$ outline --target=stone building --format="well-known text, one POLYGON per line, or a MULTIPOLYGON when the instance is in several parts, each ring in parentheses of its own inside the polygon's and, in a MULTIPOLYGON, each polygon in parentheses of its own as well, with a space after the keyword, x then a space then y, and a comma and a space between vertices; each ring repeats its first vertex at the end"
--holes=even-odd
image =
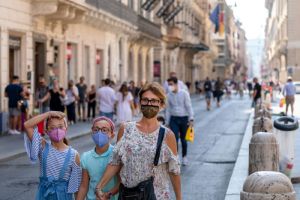
POLYGON ((88 85, 95 84, 97 88, 101 84, 101 80, 108 77, 118 84, 127 81, 133 80, 138 83, 142 81, 157 81, 161 82, 167 79, 170 71, 176 71, 180 79, 193 83, 197 80, 203 79, 213 71, 213 60, 216 56, 216 48, 211 38, 211 23, 209 19, 209 11, 208 0, 195 0, 191 1, 183 0, 170 0, 166 1, 158 0, 65 0, 16 0, 10 1, 0 0, 0 84, 0 112, 7 112, 7 100, 4 96, 4 88, 10 82, 12 75, 18 75, 22 81, 28 83, 33 95, 36 88, 39 76, 43 74, 50 83, 54 78, 58 78, 61 85, 66 87, 68 79, 77 82, 80 76, 85 76, 88 85), (150 9, 145 7, 152 2, 150 9))
POLYGON ((264 76, 267 76, 271 79, 276 81, 285 82, 288 76, 292 76, 295 80, 299 81, 300 79, 300 30, 298 20, 300 17, 299 9, 300 5, 300 2, 296 0, 291 0, 287 1, 281 0, 265 0, 265 6, 268 10, 268 16, 265 31, 265 50, 264 63, 265 67, 270 70, 264 70, 270 74, 264 76))
POLYGON ((223 79, 229 79, 237 81, 241 81, 246 79, 247 75, 247 65, 246 44, 247 40, 245 34, 245 32, 241 26, 241 23, 235 19, 232 8, 232 6, 227 5, 224 0, 211 1, 214 9, 219 3, 220 7, 220 13, 224 18, 224 33, 220 32, 213 35, 214 40, 218 48, 218 56, 214 63, 214 72, 215 70, 214 78, 219 77, 223 79))

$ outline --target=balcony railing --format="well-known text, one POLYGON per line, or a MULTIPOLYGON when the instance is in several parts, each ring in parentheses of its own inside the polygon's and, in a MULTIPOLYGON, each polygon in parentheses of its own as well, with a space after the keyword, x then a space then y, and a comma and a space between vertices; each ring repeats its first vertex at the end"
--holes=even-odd
POLYGON ((137 20, 138 30, 148 35, 157 39, 160 39, 162 35, 160 25, 158 25, 141 16, 138 16, 138 22, 137 20))
POLYGON ((124 20, 138 27, 138 30, 145 34, 158 39, 161 37, 161 31, 160 26, 155 24, 149 20, 139 15, 133 10, 120 2, 118 2, 114 0, 86 0, 86 3, 111 14, 116 17, 122 20, 124 20))

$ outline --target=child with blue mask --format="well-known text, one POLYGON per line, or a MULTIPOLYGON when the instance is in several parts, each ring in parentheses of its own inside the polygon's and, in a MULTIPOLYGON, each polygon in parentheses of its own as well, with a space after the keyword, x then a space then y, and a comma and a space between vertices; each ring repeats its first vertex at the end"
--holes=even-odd
MULTIPOLYGON (((94 142, 96 146, 91 150, 87 152, 83 153, 81 158, 82 174, 82 180, 76 200, 96 200, 95 190, 97 184, 105 172, 106 168, 110 161, 113 153, 113 147, 110 143, 110 141, 114 136, 114 123, 108 118, 102 116, 94 119, 92 127, 92 133, 91 137, 94 142)), ((117 177, 114 177, 106 186, 103 190, 105 194, 106 199, 114 200, 118 200, 118 194, 119 182, 117 177)))

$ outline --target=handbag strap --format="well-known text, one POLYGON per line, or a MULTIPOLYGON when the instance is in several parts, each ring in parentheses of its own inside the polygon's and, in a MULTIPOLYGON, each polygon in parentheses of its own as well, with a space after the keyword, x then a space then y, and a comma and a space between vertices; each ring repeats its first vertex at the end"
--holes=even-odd
POLYGON ((154 161, 154 166, 157 166, 158 164, 159 159, 160 155, 161 148, 165 133, 165 128, 161 126, 159 130, 159 135, 158 137, 156 151, 154 161))

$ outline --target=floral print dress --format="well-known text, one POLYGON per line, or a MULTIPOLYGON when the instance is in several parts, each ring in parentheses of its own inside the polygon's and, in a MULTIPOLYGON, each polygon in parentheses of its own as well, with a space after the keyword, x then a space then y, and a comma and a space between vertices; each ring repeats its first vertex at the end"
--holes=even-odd
MULTIPOLYGON (((137 186, 139 183, 148 179, 152 176, 154 176, 154 187, 157 200, 167 200, 171 199, 169 188, 169 172, 178 175, 180 174, 180 164, 178 156, 175 156, 166 143, 164 138, 162 145, 158 166, 154 167, 154 160, 159 132, 159 128, 153 132, 148 134, 139 131, 136 126, 136 122, 130 122, 125 125, 125 130, 123 136, 114 149, 111 165, 122 165, 121 172, 120 170, 121 181, 124 186, 130 188, 137 186)), ((168 134, 169 130, 167 130, 165 135, 168 134)))

